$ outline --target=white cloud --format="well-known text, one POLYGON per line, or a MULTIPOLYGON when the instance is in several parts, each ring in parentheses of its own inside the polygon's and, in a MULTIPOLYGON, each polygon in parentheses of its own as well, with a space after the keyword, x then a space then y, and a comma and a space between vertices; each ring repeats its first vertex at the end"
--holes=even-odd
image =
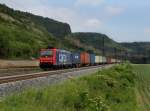
POLYGON ((47 4, 47 0, 7 0, 3 1, 5 0, 0 0, 0 3, 4 3, 10 7, 14 8, 18 10, 26 11, 34 14, 39 15, 46 17, 52 18, 60 21, 67 22, 71 23, 73 18, 75 18, 76 14, 71 10, 67 8, 62 7, 58 7, 48 6, 47 4))
POLYGON ((32 8, 40 6, 46 3, 46 0, 0 0, 0 3, 5 3, 7 5, 16 9, 23 10, 27 10, 27 12, 29 7, 34 7, 32 8))
POLYGON ((123 8, 119 7, 111 6, 107 6, 105 9, 109 16, 112 16, 121 14, 124 10, 123 8))
POLYGON ((76 4, 77 6, 80 5, 91 5, 96 6, 101 4, 101 2, 102 4, 104 0, 77 0, 76 4))
POLYGON ((144 34, 149 35, 150 37, 150 28, 145 28, 144 30, 144 34))
MULTIPOLYGON (((26 11, 37 15, 41 15, 42 16, 51 18, 59 21, 66 22, 70 24, 73 32, 78 31, 94 31, 98 29, 102 24, 102 22, 100 20, 96 19, 91 19, 87 17, 87 18, 82 16, 74 10, 69 8, 61 7, 56 7, 45 4, 47 3, 46 0, 22 0, 24 1, 18 0, 4 0, 6 1, 0 0, 0 3, 4 3, 10 7, 14 8, 18 10, 26 11)), ((100 3, 97 0, 93 3, 100 3)))
POLYGON ((71 23, 74 18, 76 17, 76 13, 71 10, 67 8, 59 7, 38 7, 39 10, 32 10, 32 14, 33 13, 43 16, 55 19, 60 21, 65 22, 71 23))
POLYGON ((95 27, 96 28, 101 26, 102 24, 102 22, 100 20, 96 19, 89 19, 85 22, 85 26, 91 27, 91 28, 95 27))

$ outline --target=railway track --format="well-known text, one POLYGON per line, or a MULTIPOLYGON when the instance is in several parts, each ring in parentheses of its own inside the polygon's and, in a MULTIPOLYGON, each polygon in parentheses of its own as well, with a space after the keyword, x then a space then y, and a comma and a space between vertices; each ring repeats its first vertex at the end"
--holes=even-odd
POLYGON ((59 74, 63 73, 72 72, 76 71, 83 70, 91 68, 103 67, 101 66, 91 66, 89 67, 76 68, 70 69, 59 70, 51 71, 44 71, 35 73, 27 74, 19 74, 12 76, 8 76, 0 77, 0 84, 2 84, 12 82, 24 80, 36 78, 42 77, 46 77, 50 75, 59 74))
POLYGON ((34 67, 30 68, 12 68, 4 69, 0 69, 0 77, 10 76, 17 75, 21 75, 19 74, 23 75, 21 74, 27 74, 40 72, 43 71, 39 68, 37 67, 34 67))

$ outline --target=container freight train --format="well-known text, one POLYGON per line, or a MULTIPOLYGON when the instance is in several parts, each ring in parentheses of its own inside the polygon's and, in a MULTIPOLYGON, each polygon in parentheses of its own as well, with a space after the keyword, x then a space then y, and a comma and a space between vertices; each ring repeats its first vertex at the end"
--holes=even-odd
POLYGON ((49 68, 62 68, 73 67, 90 66, 98 65, 103 64, 111 64, 116 63, 121 61, 119 60, 118 60, 111 58, 104 57, 99 55, 91 54, 90 54, 86 52, 79 52, 81 53, 75 52, 73 53, 68 51, 54 48, 50 48, 46 49, 42 49, 40 52, 40 66, 42 69, 49 68))

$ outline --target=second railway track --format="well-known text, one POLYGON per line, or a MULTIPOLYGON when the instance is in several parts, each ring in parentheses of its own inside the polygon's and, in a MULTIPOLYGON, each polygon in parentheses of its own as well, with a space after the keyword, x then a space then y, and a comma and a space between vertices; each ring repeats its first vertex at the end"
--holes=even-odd
POLYGON ((10 68, 0 69, 0 77, 11 76, 18 75, 22 74, 20 75, 24 74, 27 74, 40 72, 43 71, 39 68, 37 67, 34 67, 30 68, 10 68))

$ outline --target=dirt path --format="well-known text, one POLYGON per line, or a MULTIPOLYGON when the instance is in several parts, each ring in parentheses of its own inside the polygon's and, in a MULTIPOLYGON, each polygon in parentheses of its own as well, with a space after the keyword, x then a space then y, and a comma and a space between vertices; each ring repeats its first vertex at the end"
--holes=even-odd
POLYGON ((39 61, 37 60, 1 60, 0 58, 0 69, 3 68, 17 68, 24 67, 22 68, 29 67, 38 67, 39 65, 39 61))

